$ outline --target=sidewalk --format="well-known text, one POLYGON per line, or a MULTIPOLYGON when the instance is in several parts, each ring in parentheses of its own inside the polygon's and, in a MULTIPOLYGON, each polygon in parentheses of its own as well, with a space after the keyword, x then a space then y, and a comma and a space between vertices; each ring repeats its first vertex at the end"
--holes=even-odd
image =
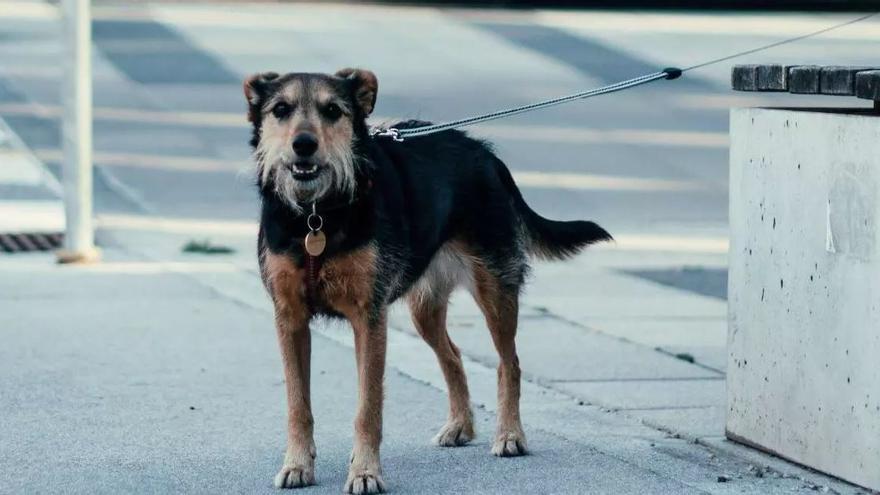
MULTIPOLYGON (((6 474, 0 493, 58 492, 73 493, 160 492, 271 492, 271 480, 284 449, 284 399, 280 366, 268 303, 256 277, 231 260, 180 255, 147 260, 121 247, 105 246, 103 263, 92 266, 56 266, 50 254, 0 256, 0 327, 5 345, 0 350, 0 417, 0 468, 6 474), (47 466, 64 466, 63 485, 47 484, 47 466)), ((495 459, 489 453, 488 435, 493 425, 494 370, 475 359, 466 359, 477 414, 478 437, 473 446, 454 450, 436 448, 427 441, 442 423, 446 409, 440 374, 428 348, 405 330, 390 331, 384 453, 386 478, 393 493, 435 492, 446 493, 614 493, 767 492, 768 488, 788 493, 809 483, 796 478, 754 477, 747 462, 640 425, 638 421, 588 405, 529 379, 523 385, 523 415, 534 455, 519 459, 495 459), (719 475, 732 478, 730 483, 718 483, 719 475)), ((320 327, 313 343, 313 380, 319 484, 312 492, 339 493, 345 471, 355 393, 354 364, 347 331, 337 327, 320 327)), ((132 232, 103 231, 103 239, 124 237, 159 254, 132 232)), ((535 368, 524 358, 525 369, 532 375, 535 368)))
MULTIPOLYGON (((6 474, 0 493, 55 492, 80 493, 157 492, 271 492, 271 481, 284 447, 284 399, 270 306, 256 274, 245 226, 201 225, 142 218, 138 228, 103 227, 99 233, 105 260, 94 266, 56 266, 50 254, 0 256, 0 326, 5 334, 0 352, 0 445, 0 471, 6 474), (210 257, 180 253, 183 242, 213 230, 212 241, 237 248, 236 254, 210 257), (63 486, 47 484, 47 466, 65 466, 63 486)), ((460 299, 453 306, 453 338, 462 345, 476 409, 478 437, 471 447, 451 450, 430 446, 429 438, 445 417, 446 407, 441 374, 429 349, 413 334, 402 313, 395 313, 389 338, 384 456, 386 477, 392 492, 487 493, 788 493, 826 487, 841 493, 856 493, 854 488, 717 439, 718 435, 685 430, 672 433, 644 425, 643 410, 610 411, 629 400, 659 400, 674 386, 644 378, 676 377, 676 381, 720 383, 718 372, 672 358, 647 347, 564 322, 552 309, 538 310, 526 295, 519 339, 524 373, 522 412, 533 455, 519 459, 497 459, 488 454, 495 404, 495 376, 486 335, 471 305, 460 299), (642 386, 645 393, 628 392, 628 383, 642 386), (679 434, 703 438, 697 443, 679 438, 679 434), (606 407, 593 406, 583 400, 592 398, 606 407)), ((349 329, 337 325, 317 327, 313 347, 313 381, 319 485, 310 492, 339 493, 345 471, 356 388, 349 329)), ((606 286, 592 301, 612 310, 610 293, 622 299, 621 287, 606 286)), ((585 269, 586 291, 603 268, 585 269)), ((568 308, 559 297, 544 296, 548 308, 568 308)), ((607 274, 604 283, 626 283, 607 274)), ((541 268, 535 279, 551 282, 541 268)), ((121 223, 117 217, 103 220, 104 225, 121 223)), ((594 263, 588 254, 577 263, 594 263)))
MULTIPOLYGON (((705 267, 724 267, 726 254, 710 253, 678 254, 628 250, 625 244, 593 248, 583 255, 565 263, 536 263, 521 304, 521 320, 517 339, 524 375, 534 382, 586 404, 619 411, 650 425, 689 439, 717 440, 723 437, 726 324, 726 302, 668 287, 628 274, 623 270, 697 265, 705 267)), ((225 256, 248 280, 233 281, 200 273, 196 275, 220 292, 259 308, 271 309, 260 284, 253 244, 257 227, 255 223, 206 221, 105 214, 98 222, 112 230, 114 240, 136 248, 140 255, 158 260, 189 261, 193 256, 180 253, 180 248, 190 240, 206 240, 236 249, 234 254, 225 256)), ((455 293, 448 318, 450 334, 465 355, 483 367, 494 368, 497 358, 481 314, 468 293, 455 293)), ((397 305, 391 311, 390 326, 422 348, 405 306, 397 305)), ((406 372, 427 381, 430 377, 421 375, 423 357, 434 371, 432 354, 419 355, 403 365, 406 372)), ((347 333, 330 333, 330 337, 348 343, 347 333)), ((495 376, 493 370, 489 386, 494 399, 495 376)))

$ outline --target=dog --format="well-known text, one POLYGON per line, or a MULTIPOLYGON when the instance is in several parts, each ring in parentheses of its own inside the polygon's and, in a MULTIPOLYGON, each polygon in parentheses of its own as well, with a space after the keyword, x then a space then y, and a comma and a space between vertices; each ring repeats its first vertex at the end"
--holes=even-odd
MULTIPOLYGON (((400 298, 408 303, 416 330, 435 353, 448 386, 449 408, 448 419, 433 441, 447 448, 466 444, 476 436, 460 352, 447 333, 446 318, 450 295, 457 286, 467 287, 482 311, 499 356, 497 425, 491 451, 495 456, 520 456, 528 450, 519 412, 520 370, 515 344, 519 295, 529 269, 529 258, 566 259, 590 244, 612 239, 604 229, 590 221, 553 221, 540 216, 526 204, 508 169, 487 144, 455 129, 401 141, 371 134, 366 120, 376 105, 378 80, 369 70, 348 68, 331 75, 304 73, 259 73, 244 82, 261 205, 258 254, 262 279, 273 305, 286 382, 288 413, 286 455, 273 484, 279 488, 296 488, 314 484, 315 447, 310 399, 310 321, 319 316, 346 318, 353 328, 358 378, 358 403, 354 427, 354 443, 344 491, 353 494, 385 492, 380 456, 387 307, 400 298)), ((418 127, 428 122, 408 121, 395 124, 397 129, 418 127)))

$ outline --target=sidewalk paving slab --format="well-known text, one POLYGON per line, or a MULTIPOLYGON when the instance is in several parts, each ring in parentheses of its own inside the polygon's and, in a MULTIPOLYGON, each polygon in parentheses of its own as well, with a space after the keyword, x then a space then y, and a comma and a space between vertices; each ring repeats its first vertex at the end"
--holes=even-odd
MULTIPOLYGON (((29 270, 5 270, 11 260, 0 259, 0 294, 16 293, 24 286, 32 286, 25 296, 0 299, 5 344, 1 349, 2 412, 0 465, 8 480, 0 489, 2 493, 43 492, 88 493, 150 492, 272 492, 271 479, 284 451, 284 394, 271 314, 229 301, 179 272, 144 272, 143 262, 116 261, 110 268, 53 266, 47 254, 29 270), (65 466, 62 486, 47 483, 46 465, 65 466), (76 281, 78 297, 62 297, 76 281)), ((597 451, 591 447, 538 429, 529 430, 533 455, 519 459, 499 459, 489 455, 489 435, 494 421, 486 410, 475 411, 480 436, 473 446, 449 451, 429 445, 429 439, 446 415, 445 393, 389 369, 387 383, 384 455, 388 487, 398 494, 425 491, 483 493, 565 493, 577 490, 600 493, 670 493, 700 492, 678 481, 597 451)), ((352 352, 318 333, 313 340, 313 381, 319 484, 311 493, 338 493, 344 481, 356 387, 352 352)))

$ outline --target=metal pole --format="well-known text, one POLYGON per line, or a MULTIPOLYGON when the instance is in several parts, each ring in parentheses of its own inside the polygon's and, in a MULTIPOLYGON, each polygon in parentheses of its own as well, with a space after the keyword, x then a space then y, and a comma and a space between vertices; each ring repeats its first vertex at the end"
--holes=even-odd
POLYGON ((63 263, 95 261, 99 255, 94 245, 92 195, 92 89, 91 66, 91 27, 90 0, 62 0, 63 15, 64 73, 62 92, 63 110, 62 125, 63 159, 62 171, 66 224, 64 249, 58 252, 58 260, 63 263))

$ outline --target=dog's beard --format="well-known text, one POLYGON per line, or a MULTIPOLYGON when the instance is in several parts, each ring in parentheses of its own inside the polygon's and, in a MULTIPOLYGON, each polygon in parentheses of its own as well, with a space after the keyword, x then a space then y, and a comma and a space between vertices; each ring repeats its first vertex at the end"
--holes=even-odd
POLYGON ((319 201, 331 194, 349 199, 353 198, 356 190, 358 161, 352 149, 353 145, 341 144, 329 146, 326 152, 316 157, 316 162, 320 164, 318 176, 308 181, 296 179, 290 168, 295 160, 294 153, 285 146, 274 146, 261 140, 254 154, 261 188, 271 183, 276 195, 290 207, 296 211, 302 211, 304 205, 319 201))

